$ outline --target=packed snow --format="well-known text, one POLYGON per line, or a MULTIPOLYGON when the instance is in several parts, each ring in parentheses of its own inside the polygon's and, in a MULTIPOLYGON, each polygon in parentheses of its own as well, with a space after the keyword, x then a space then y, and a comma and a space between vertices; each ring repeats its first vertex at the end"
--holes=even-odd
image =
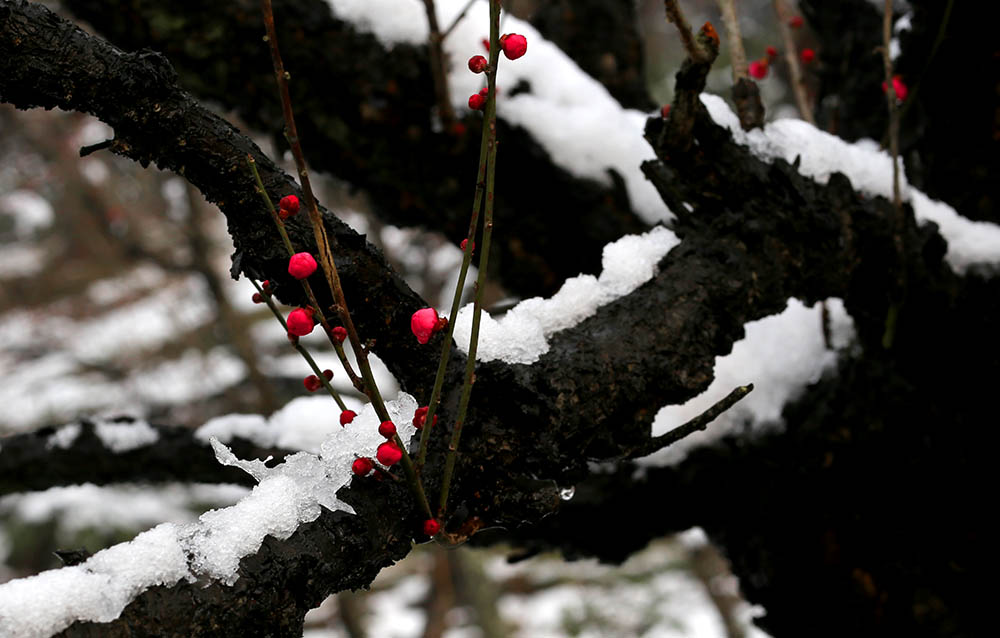
MULTIPOLYGON (((211 441, 221 462, 243 468, 260 482, 251 493, 233 506, 204 513, 194 524, 163 523, 130 541, 99 552, 82 564, 46 572, 0 585, 0 635, 24 638, 42 638, 54 634, 78 620, 104 622, 115 619, 132 599, 153 585, 170 586, 182 580, 190 582, 207 577, 232 585, 238 578, 239 559, 257 551, 266 535, 285 540, 303 523, 319 517, 321 507, 353 513, 353 508, 337 499, 335 493, 352 479, 351 464, 356 455, 370 456, 384 439, 377 433, 379 419, 369 403, 348 426, 336 429, 320 446, 320 456, 299 452, 272 469, 260 461, 240 461, 218 440, 211 441)), ((417 406, 415 398, 404 394, 386 404, 405 446, 416 431, 411 422, 417 406)), ((328 399, 323 406, 316 404, 298 416, 318 424, 336 416, 328 399)))

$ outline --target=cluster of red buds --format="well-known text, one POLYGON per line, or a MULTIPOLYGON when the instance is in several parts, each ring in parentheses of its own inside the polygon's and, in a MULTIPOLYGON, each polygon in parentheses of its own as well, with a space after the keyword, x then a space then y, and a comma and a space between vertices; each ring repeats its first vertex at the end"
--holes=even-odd
POLYGON ((284 220, 297 214, 300 207, 299 199, 294 195, 289 195, 282 198, 279 202, 279 210, 278 214, 280 219, 284 220))
POLYGON ((767 56, 750 62, 748 66, 748 73, 754 78, 758 80, 763 79, 767 76, 769 69, 771 63, 777 58, 778 52, 776 48, 772 46, 767 46, 765 50, 767 56))
MULTIPOLYGON (((304 387, 310 392, 315 392, 323 385, 320 379, 315 375, 309 375, 303 379, 304 387)), ((323 370, 323 376, 326 378, 327 382, 331 381, 334 375, 333 371, 329 369, 323 370)))
MULTIPOLYGON (((892 84, 897 103, 905 101, 908 94, 908 87, 904 82, 901 75, 894 75, 892 78, 892 84)), ((884 80, 881 85, 883 93, 887 92, 888 89, 887 84, 884 80)))
MULTIPOLYGON (((506 57, 510 60, 515 60, 525 55, 527 48, 527 39, 523 35, 511 33, 502 35, 499 40, 501 49, 506 57)), ((484 88, 477 93, 470 96, 468 102, 469 108, 473 110, 484 110, 488 96, 488 89, 484 88)), ((474 73, 482 73, 486 71, 489 65, 487 59, 481 55, 473 55, 468 62, 468 68, 474 73)), ((483 39, 483 45, 487 52, 489 51, 489 40, 483 39)))
MULTIPOLYGON (((429 407, 427 406, 423 406, 416 409, 412 423, 416 429, 420 430, 424 427, 429 407)), ((431 427, 436 425, 438 417, 434 415, 431 427)))

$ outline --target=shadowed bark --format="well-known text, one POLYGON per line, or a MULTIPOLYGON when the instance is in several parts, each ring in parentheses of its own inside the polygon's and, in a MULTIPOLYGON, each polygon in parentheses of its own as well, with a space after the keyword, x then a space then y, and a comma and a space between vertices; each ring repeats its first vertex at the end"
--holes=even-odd
MULTIPOLYGON (((920 598, 938 615, 926 616, 914 604, 886 607, 880 567, 899 579, 926 564, 929 575, 949 568, 940 554, 891 556, 883 566, 872 562, 887 545, 886 536, 863 533, 868 521, 877 526, 887 498, 914 504, 935 485, 966 491, 975 482, 929 482, 922 472, 943 462, 940 447, 927 444, 927 433, 949 434, 985 420, 986 383, 959 361, 975 353, 997 352, 995 338, 976 340, 999 315, 991 285, 974 277, 958 278, 942 261, 945 245, 932 225, 917 228, 910 213, 901 232, 910 293, 901 312, 893 351, 879 349, 896 264, 889 202, 859 197, 839 173, 822 186, 802 176, 786 161, 763 162, 738 145, 687 94, 692 127, 679 130, 654 117, 645 131, 659 158, 642 167, 674 210, 683 211, 676 226, 684 241, 663 259, 657 275, 631 294, 601 308, 591 318, 552 337, 550 351, 532 366, 489 363, 477 367, 477 393, 465 428, 448 529, 470 533, 487 526, 524 527, 524 542, 547 540, 543 526, 562 522, 585 497, 561 506, 557 486, 582 482, 592 473, 587 461, 617 461, 649 439, 649 426, 659 406, 682 402, 707 388, 716 356, 728 353, 746 322, 779 312, 792 295, 807 302, 841 296, 856 323, 864 370, 875 370, 854 389, 878 396, 890 391, 892 426, 867 420, 866 402, 836 392, 814 407, 826 424, 843 415, 849 428, 797 430, 803 439, 776 436, 700 452, 679 468, 652 471, 645 501, 629 501, 634 479, 599 487, 601 498, 619 514, 577 525, 578 532, 606 531, 609 558, 620 559, 653 534, 701 523, 722 542, 752 599, 765 603, 775 635, 803 635, 791 587, 806 595, 794 566, 824 561, 822 527, 799 522, 828 521, 836 534, 849 529, 849 542, 834 543, 840 567, 851 566, 852 580, 834 580, 813 597, 813 606, 856 621, 856 635, 875 635, 886 627, 962 628, 964 608, 947 609, 951 595, 920 598), (949 415, 949 399, 963 400, 970 410, 954 423, 949 415), (916 396, 937 410, 903 410, 916 396), (875 603, 861 604, 852 595, 857 587, 875 603), (938 324, 954 338, 938 342, 938 324), (883 465, 891 453, 900 457, 897 465, 883 465), (799 492, 817 485, 817 498, 799 492), (836 492, 843 485, 850 487, 850 499, 836 492), (945 368, 928 363, 941 356, 945 368)), ((207 112, 175 85, 171 67, 155 53, 124 54, 34 5, 6 0, 0 6, 0 98, 22 108, 37 105, 90 111, 116 128, 112 151, 179 172, 222 208, 238 251, 233 270, 287 283, 279 247, 241 164, 246 153, 253 153, 273 194, 292 192, 291 181, 231 126, 207 112)), ((161 635, 194 636, 299 635, 304 613, 331 592, 368 585, 380 568, 407 554, 421 519, 404 485, 365 479, 339 492, 359 515, 323 514, 282 542, 269 537, 258 552, 243 559, 235 587, 184 583, 145 591, 111 624, 76 623, 64 635, 161 635)), ((417 348, 404 322, 422 302, 389 270, 379 254, 332 216, 326 217, 348 298, 366 300, 354 306, 361 334, 377 338, 375 350, 418 400, 427 395, 437 348, 417 348)), ((963 507, 947 507, 944 514, 974 538, 981 526, 963 507)), ((580 553, 599 552, 576 533, 555 545, 580 553)), ((813 623, 810 635, 841 635, 842 625, 813 623)), ((949 449, 944 454, 949 469, 962 469, 968 457, 949 449)), ((442 457, 446 436, 433 436, 432 459, 442 457)), ((456 400, 453 392, 443 400, 442 430, 456 400)), ((424 476, 431 494, 437 490, 437 463, 424 476)), ((293 225, 293 239, 306 246, 304 229, 293 225)), ((679 89, 697 95, 702 86, 680 84, 679 89)))

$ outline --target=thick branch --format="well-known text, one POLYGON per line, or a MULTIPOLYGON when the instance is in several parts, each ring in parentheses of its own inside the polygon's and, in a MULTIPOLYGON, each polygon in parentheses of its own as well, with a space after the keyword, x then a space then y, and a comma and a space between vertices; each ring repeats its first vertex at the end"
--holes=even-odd
MULTIPOLYGON (((436 132, 434 87, 427 47, 397 44, 389 49, 372 36, 332 16, 329 4, 323 0, 275 0, 274 7, 285 64, 292 77, 290 88, 311 169, 328 172, 365 191, 376 215, 397 226, 422 226, 445 233, 456 245, 466 236, 471 183, 477 164, 481 117, 464 109, 458 114, 468 131, 458 137, 449 129, 436 132)), ((495 269, 489 276, 514 294, 526 297, 552 294, 567 277, 600 271, 600 248, 624 234, 642 232, 648 226, 634 215, 623 186, 613 180, 610 186, 574 177, 557 166, 526 130, 499 121, 505 156, 517 159, 498 166, 500 183, 516 185, 497 200, 497 224, 512 231, 497 239, 495 269)), ((206 3, 199 0, 119 0, 111 12, 105 0, 70 0, 64 5, 126 51, 150 47, 163 52, 179 72, 181 85, 198 96, 234 110, 251 128, 272 132, 279 146, 284 146, 279 105, 268 73, 269 65, 254 0, 206 3)))
MULTIPOLYGON (((44 428, 28 433, 4 437, 0 441, 0 496, 17 492, 43 490, 51 487, 88 483, 100 485, 121 482, 160 482, 171 481, 252 484, 250 477, 242 471, 219 465, 210 447, 203 441, 196 439, 191 429, 152 425, 158 436, 155 442, 119 452, 110 449, 98 435, 92 422, 83 421, 78 424, 68 426, 75 435, 61 440, 57 428, 44 428)), ((277 449, 263 449, 252 443, 241 439, 234 439, 228 444, 240 458, 274 458, 278 463, 289 451, 277 449)), ((127 424, 131 419, 120 419, 116 423, 127 424)))

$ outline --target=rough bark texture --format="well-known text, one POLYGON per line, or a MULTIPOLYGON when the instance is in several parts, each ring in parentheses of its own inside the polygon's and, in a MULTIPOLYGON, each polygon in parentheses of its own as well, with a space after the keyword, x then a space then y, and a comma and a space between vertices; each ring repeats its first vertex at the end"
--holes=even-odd
MULTIPOLYGON (((781 160, 766 164, 753 157, 710 119, 695 99, 700 82, 677 82, 691 128, 653 117, 646 132, 659 158, 643 167, 678 218, 683 243, 664 258, 654 279, 551 340, 551 350, 532 366, 485 363, 477 369, 477 390, 464 434, 448 529, 469 532, 494 525, 516 530, 520 541, 619 560, 653 536, 699 523, 724 546, 751 599, 768 607, 765 623, 774 635, 968 635, 975 626, 986 545, 978 493, 989 480, 979 428, 992 417, 989 385, 1000 371, 996 283, 973 276, 959 279, 942 262, 945 245, 932 226, 917 227, 909 214, 900 232, 909 289, 891 352, 879 346, 897 266, 888 201, 860 197, 841 174, 820 186, 781 160), (788 433, 740 440, 694 454, 685 464, 635 478, 627 465, 610 477, 591 477, 588 461, 619 461, 649 438, 649 426, 658 407, 683 401, 708 387, 715 358, 730 351, 745 322, 777 313, 792 295, 806 301, 842 296, 858 328, 858 350, 837 379, 821 384, 788 414, 788 433), (576 498, 560 508, 557 485, 579 484, 576 498)), ((253 152, 273 193, 291 192, 292 184, 243 137, 176 87, 170 66, 157 53, 124 54, 26 2, 2 0, 0 9, 0 98, 23 108, 36 105, 91 111, 115 127, 114 152, 179 171, 222 208, 239 251, 234 269, 282 281, 284 262, 240 162, 253 152)), ((359 516, 325 514, 284 541, 268 539, 258 553, 243 560, 236 586, 178 584, 144 592, 112 624, 75 624, 64 635, 158 635, 199 636, 300 635, 302 615, 330 592, 367 585, 381 568, 406 554, 421 518, 402 484, 359 480, 340 492, 359 516)), ((437 348, 417 349, 400 318, 421 304, 372 249, 330 215, 326 217, 349 299, 355 298, 361 334, 377 337, 376 350, 409 391, 424 398, 437 348)), ((456 396, 444 397, 441 429, 446 429, 456 396)), ((430 465, 428 492, 436 494, 438 478, 430 465)), ((437 435, 431 458, 443 452, 445 436, 437 435)))
MULTIPOLYGON (((458 245, 467 232, 479 149, 481 115, 464 109, 460 114, 466 133, 436 132, 432 114, 434 98, 426 47, 399 45, 388 51, 372 36, 334 18, 324 0, 280 0, 273 3, 285 66, 292 76, 290 88, 307 159, 315 170, 325 171, 365 191, 374 211, 386 222, 402 226, 422 226, 442 232, 458 245)), ((621 183, 612 176, 608 185, 576 178, 556 166, 526 131, 500 121, 499 137, 504 143, 496 178, 504 193, 496 202, 495 216, 498 227, 511 230, 496 237, 497 252, 491 260, 491 278, 522 297, 552 294, 567 277, 600 271, 600 247, 622 236, 648 227, 633 214, 621 183)), ((252 128, 273 134, 279 147, 284 148, 281 115, 256 0, 208 3, 195 0, 129 0, 116 3, 113 12, 103 0, 72 0, 64 5, 127 52, 149 47, 163 53, 178 71, 180 85, 201 97, 231 109, 252 128)))

